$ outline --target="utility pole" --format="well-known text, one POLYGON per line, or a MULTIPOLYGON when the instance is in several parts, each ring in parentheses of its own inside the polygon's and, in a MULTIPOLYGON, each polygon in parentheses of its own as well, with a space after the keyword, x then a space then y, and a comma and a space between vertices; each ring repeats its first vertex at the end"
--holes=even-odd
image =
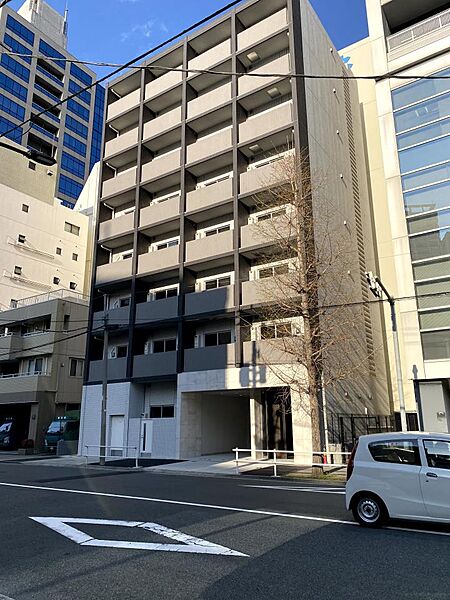
POLYGON ((375 297, 381 299, 383 294, 384 293, 390 306, 391 314, 391 319, 393 339, 396 370, 396 375, 398 392, 400 409, 401 427, 402 431, 404 432, 408 431, 407 422, 405 403, 403 389, 403 382, 398 334, 398 330, 395 306, 395 299, 390 295, 378 276, 375 275, 371 272, 366 272, 366 277, 370 290, 375 297))
POLYGON ((102 392, 101 415, 100 440, 99 456, 100 460, 100 465, 104 466, 106 462, 106 440, 107 408, 108 377, 108 355, 109 337, 108 322, 109 318, 105 297, 103 324, 104 322, 104 337, 103 360, 103 371, 102 392))

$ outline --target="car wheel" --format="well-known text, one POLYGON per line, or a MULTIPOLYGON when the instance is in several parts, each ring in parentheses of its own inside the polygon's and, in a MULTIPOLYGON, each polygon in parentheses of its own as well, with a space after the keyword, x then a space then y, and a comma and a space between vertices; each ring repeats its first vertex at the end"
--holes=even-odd
POLYGON ((382 526, 387 521, 387 511, 382 501, 375 496, 369 495, 362 495, 357 498, 353 504, 352 510, 354 518, 361 526, 374 528, 382 526))

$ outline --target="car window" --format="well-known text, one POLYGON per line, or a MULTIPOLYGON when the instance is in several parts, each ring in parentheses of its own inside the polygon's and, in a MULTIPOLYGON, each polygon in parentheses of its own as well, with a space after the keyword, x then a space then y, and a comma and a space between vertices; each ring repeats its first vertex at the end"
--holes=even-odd
POLYGON ((61 421, 53 421, 48 428, 47 432, 48 434, 57 433, 61 433, 63 430, 63 422, 61 421))
POLYGON ((439 440, 424 440, 424 446, 428 464, 431 467, 445 469, 450 469, 450 442, 439 440))
POLYGON ((369 451, 372 457, 375 461, 380 462, 413 465, 421 465, 418 444, 416 440, 391 440, 385 441, 373 442, 368 445, 369 451))

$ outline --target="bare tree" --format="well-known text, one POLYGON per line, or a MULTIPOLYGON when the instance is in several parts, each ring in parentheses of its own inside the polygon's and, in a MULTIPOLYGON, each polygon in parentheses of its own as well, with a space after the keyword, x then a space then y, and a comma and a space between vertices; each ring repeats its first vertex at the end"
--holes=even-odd
MULTIPOLYGON (((256 260, 259 265, 261 304, 247 326, 253 330, 253 339, 264 340, 260 345, 263 361, 283 383, 296 393, 297 403, 296 409, 306 412, 311 422, 313 453, 319 453, 324 450, 322 389, 332 390, 341 382, 361 376, 367 371, 367 351, 362 304, 357 301, 361 296, 360 268, 355 240, 346 207, 323 175, 311 172, 309 157, 305 152, 298 154, 289 151, 273 165, 273 174, 266 190, 255 197, 254 236, 265 239, 265 247, 256 260)), ((315 462, 321 459, 316 455, 315 462)))

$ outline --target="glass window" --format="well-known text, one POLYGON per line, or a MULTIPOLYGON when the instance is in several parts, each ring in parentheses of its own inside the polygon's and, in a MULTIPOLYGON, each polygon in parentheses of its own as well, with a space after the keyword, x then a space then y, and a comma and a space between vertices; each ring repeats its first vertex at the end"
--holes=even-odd
POLYGON ((127 357, 127 353, 128 349, 127 345, 120 345, 122 346, 117 346, 117 358, 123 358, 127 357))
POLYGON ((427 283, 422 283, 416 284, 416 290, 418 298, 418 308, 422 309, 445 306, 450 306, 450 279, 446 279, 444 280, 440 280, 427 283))
MULTIPOLYGON (((421 330, 428 330, 450 328, 450 309, 439 309, 435 310, 426 312, 421 312, 419 315, 419 322, 421 330)), ((447 305, 450 304, 449 298, 447 300, 447 305)))
POLYGON ((414 440, 406 440, 390 441, 371 442, 368 446, 370 454, 375 461, 381 462, 412 465, 417 466, 421 465, 418 442, 414 440))
POLYGON ((84 120, 88 122, 90 113, 89 114, 89 109, 88 109, 84 107, 73 99, 69 99, 67 103, 67 107, 70 111, 84 120))
POLYGON ((74 137, 67 133, 65 133, 63 142, 65 147, 70 149, 78 154, 83 157, 86 157, 87 150, 87 146, 83 143, 74 137))
POLYGON ((6 27, 9 29, 22 39, 32 46, 34 42, 35 37, 33 32, 19 22, 10 15, 8 15, 6 23, 6 27))
POLYGON ((450 95, 446 94, 437 98, 423 102, 412 107, 394 113, 395 124, 397 132, 401 132, 445 117, 450 116, 450 95))
POLYGON ((4 117, 0 115, 0 135, 3 135, 9 139, 16 142, 20 144, 22 140, 23 132, 22 128, 17 126, 16 124, 10 121, 4 117))
POLYGON ((78 261, 78 254, 76 253, 72 253, 72 260, 74 261, 78 261))
POLYGON ((29 205, 23 204, 22 205, 22 211, 26 213, 30 212, 29 211, 29 205))
POLYGON ((55 49, 42 39, 41 39, 39 43, 39 49, 42 54, 49 57, 59 59, 54 61, 61 69, 65 69, 66 61, 66 57, 55 49))
POLYGON ((29 82, 30 74, 30 70, 21 64, 10 56, 6 54, 2 54, 0 63, 1 62, 2 66, 21 79, 27 83, 29 82))
POLYGON ((400 167, 402 173, 406 173, 410 171, 421 169, 427 166, 446 161, 450 155, 450 136, 426 143, 403 151, 399 153, 400 167))
POLYGON ((75 63, 71 63, 70 70, 71 75, 87 86, 92 84, 93 82, 92 77, 77 65, 75 63))
POLYGON ((64 229, 65 231, 73 234, 78 236, 80 232, 80 227, 75 225, 68 222, 65 222, 64 229))
POLYGON ((432 184, 450 179, 450 161, 442 164, 408 175, 402 177, 402 184, 405 191, 411 190, 418 187, 432 184))
POLYGON ((450 229, 443 229, 438 231, 417 236, 410 238, 410 247, 412 260, 422 260, 439 256, 450 254, 450 229))
POLYGON ((218 332, 209 333, 205 334, 204 339, 205 347, 217 346, 218 345, 231 344, 231 331, 222 331, 218 332))
MULTIPOLYGON (((428 80, 423 80, 414 82, 401 87, 392 92, 393 106, 395 110, 445 92, 450 90, 450 79, 432 79, 428 80)), ((447 69, 434 74, 436 75, 445 76, 450 76, 450 69, 447 69)))
POLYGON ((442 440, 423 440, 428 466, 433 468, 450 469, 450 443, 442 440))
POLYGON ((80 195, 83 188, 83 185, 66 176, 62 174, 60 175, 58 191, 66 195, 75 199, 78 199, 79 195, 80 195))
POLYGON ((418 190, 411 192, 406 192, 404 195, 406 214, 409 215, 414 215, 450 206, 450 181, 440 183, 418 190))
POLYGON ((450 227, 450 209, 443 211, 434 213, 418 218, 408 219, 408 230, 410 234, 414 234, 418 233, 446 227, 450 227))
POLYGON ((170 406, 162 406, 162 418, 173 418, 174 416, 174 406, 172 405, 168 405, 170 406))
POLYGON ((76 282, 70 282, 69 284, 69 288, 74 291, 75 289, 76 291, 77 286, 76 282))
POLYGON ((70 358, 69 372, 69 376, 72 377, 82 377, 83 375, 84 361, 81 359, 70 358))
POLYGON ((442 331, 426 332, 421 334, 424 360, 441 360, 450 359, 450 329, 442 331))
POLYGON ((163 353, 165 350, 164 340, 155 340, 153 343, 153 353, 163 353))
POLYGON ((25 102, 27 101, 27 89, 23 86, 5 74, 0 72, 0 88, 1 88, 25 102))
POLYGON ((445 258, 435 260, 422 264, 413 265, 413 272, 415 281, 424 280, 433 278, 444 277, 448 276, 450 269, 450 258, 445 258))
POLYGON ((20 105, 10 99, 2 94, 0 94, 0 110, 7 113, 15 118, 20 121, 23 121, 25 117, 25 109, 20 105))
POLYGON ((89 91, 83 90, 83 88, 75 82, 71 80, 69 80, 69 92, 73 94, 78 93, 78 98, 80 99, 89 105, 90 105, 91 101, 91 95, 89 91))
POLYGON ((82 179, 84 178, 85 170, 85 163, 78 159, 63 151, 62 155, 61 166, 63 169, 82 179))
POLYGON ((86 139, 88 138, 88 128, 84 125, 69 115, 66 115, 66 128, 75 133, 86 139))
MULTIPOLYGON (((15 53, 20 54, 32 55, 32 51, 28 48, 16 40, 11 36, 5 32, 4 41, 4 46, 5 46, 15 53)), ((32 59, 25 56, 21 56, 20 59, 30 64, 32 59)))
POLYGON ((441 121, 401 135, 397 137, 399 151, 400 149, 415 145, 450 133, 450 119, 446 119, 441 121))

